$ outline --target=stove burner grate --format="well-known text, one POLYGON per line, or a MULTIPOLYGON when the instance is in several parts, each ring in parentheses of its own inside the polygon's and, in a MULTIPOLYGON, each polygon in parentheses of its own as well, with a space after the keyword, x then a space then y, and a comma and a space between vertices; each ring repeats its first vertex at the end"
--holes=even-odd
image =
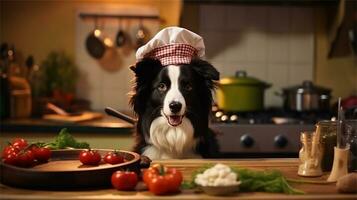
POLYGON ((212 122, 217 123, 245 124, 314 124, 321 120, 329 120, 333 117, 332 113, 324 111, 325 112, 301 112, 287 111, 282 109, 274 108, 269 109, 261 111, 249 112, 226 112, 215 108, 212 110, 213 118, 212 122))

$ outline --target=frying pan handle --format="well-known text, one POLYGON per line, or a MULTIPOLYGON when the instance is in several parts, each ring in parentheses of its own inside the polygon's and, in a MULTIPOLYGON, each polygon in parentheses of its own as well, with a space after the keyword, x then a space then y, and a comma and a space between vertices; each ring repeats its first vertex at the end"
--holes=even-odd
POLYGON ((140 157, 140 168, 149 168, 152 161, 149 157, 142 155, 140 157))
POLYGON ((108 115, 116 117, 125 121, 126 121, 131 124, 135 124, 137 120, 116 110, 110 107, 106 107, 105 110, 105 111, 108 115))

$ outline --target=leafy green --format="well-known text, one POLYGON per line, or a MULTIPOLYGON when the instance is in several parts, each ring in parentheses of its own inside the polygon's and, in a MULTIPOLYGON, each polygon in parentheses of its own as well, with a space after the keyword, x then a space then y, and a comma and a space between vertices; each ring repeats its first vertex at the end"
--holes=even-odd
POLYGON ((193 189, 197 186, 193 183, 195 182, 189 181, 184 180, 181 184, 181 188, 184 189, 193 189))
POLYGON ((75 148, 82 148, 86 149, 90 147, 90 146, 88 143, 84 142, 80 142, 76 141, 72 135, 70 135, 70 134, 66 128, 63 128, 55 139, 55 141, 47 144, 46 146, 52 149, 63 149, 68 147, 75 148))
POLYGON ((276 193, 297 194, 303 194, 304 192, 298 190, 291 187, 288 183, 285 177, 282 175, 280 171, 276 170, 256 171, 243 168, 234 168, 233 170, 238 174, 241 182, 240 189, 243 191, 259 191, 276 193))
MULTIPOLYGON (((304 192, 291 187, 286 179, 279 170, 275 170, 257 171, 244 168, 232 168, 233 171, 238 174, 238 177, 241 182, 240 187, 241 192, 254 192, 258 191, 275 193, 296 194, 304 194, 304 192)), ((204 172, 204 171, 209 168, 213 165, 208 165, 194 171, 191 176, 191 181, 184 181, 181 187, 185 189, 192 189, 197 186, 194 181, 197 175, 204 172)))

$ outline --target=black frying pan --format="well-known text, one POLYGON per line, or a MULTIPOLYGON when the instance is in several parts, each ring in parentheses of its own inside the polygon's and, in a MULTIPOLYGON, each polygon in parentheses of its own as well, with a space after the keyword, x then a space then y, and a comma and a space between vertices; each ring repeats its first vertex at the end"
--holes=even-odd
POLYGON ((95 19, 95 29, 87 36, 86 41, 86 48, 88 52, 93 58, 98 59, 102 58, 105 52, 106 48, 106 46, 98 33, 96 36, 95 31, 100 31, 97 26, 97 19, 95 19))

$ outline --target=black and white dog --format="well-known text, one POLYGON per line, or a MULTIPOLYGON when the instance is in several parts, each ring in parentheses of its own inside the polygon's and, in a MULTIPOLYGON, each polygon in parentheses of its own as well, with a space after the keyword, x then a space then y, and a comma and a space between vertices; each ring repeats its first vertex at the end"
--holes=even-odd
POLYGON ((162 66, 159 60, 152 58, 145 58, 130 68, 135 72, 135 84, 130 102, 138 118, 135 136, 136 140, 135 151, 152 159, 204 158, 212 158, 218 156, 218 145, 213 131, 209 129, 208 125, 212 102, 212 91, 215 87, 215 83, 219 78, 219 73, 212 65, 205 61, 198 59, 193 59, 190 64, 162 66))

